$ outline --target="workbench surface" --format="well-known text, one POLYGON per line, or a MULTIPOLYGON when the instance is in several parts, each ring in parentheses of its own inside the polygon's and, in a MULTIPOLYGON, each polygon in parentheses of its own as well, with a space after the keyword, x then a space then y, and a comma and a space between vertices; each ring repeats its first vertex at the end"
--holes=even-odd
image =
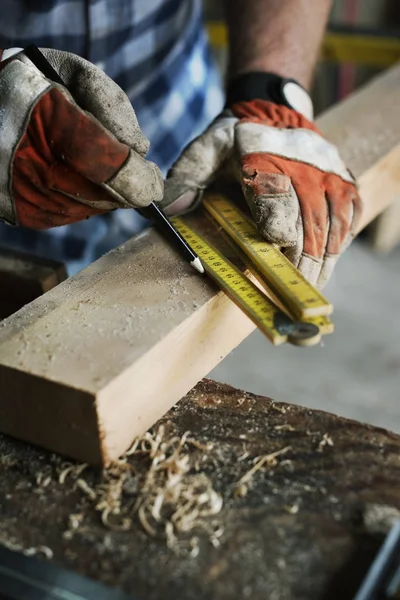
POLYGON ((136 452, 108 474, 88 467, 82 471, 58 456, 2 436, 0 442, 0 542, 10 547, 43 557, 144 599, 220 600, 242 598, 278 600, 322 600, 350 598, 383 538, 377 531, 385 529, 385 514, 400 508, 400 437, 387 431, 322 412, 279 403, 204 379, 153 428, 178 439, 190 430, 187 452, 191 462, 189 475, 201 471, 223 502, 222 510, 200 520, 203 525, 188 534, 179 535, 173 548, 167 547, 163 526, 155 521, 148 525, 157 532, 154 538, 146 530, 132 506, 137 502, 138 478, 142 481, 149 462, 148 454, 136 452), (118 483, 118 472, 125 473, 119 491, 120 511, 105 514, 99 503, 99 492, 112 482, 118 483), (262 467, 237 484, 260 461, 257 457, 264 457, 262 467), (373 504, 385 505, 374 510, 373 504))

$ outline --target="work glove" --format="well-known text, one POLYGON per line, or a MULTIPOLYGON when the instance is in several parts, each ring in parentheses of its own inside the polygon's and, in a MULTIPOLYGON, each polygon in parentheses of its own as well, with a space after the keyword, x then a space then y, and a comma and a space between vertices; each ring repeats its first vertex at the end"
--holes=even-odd
POLYGON ((285 106, 261 99, 236 103, 222 113, 202 135, 190 144, 169 172, 165 187, 165 194, 162 206, 168 214, 184 212, 196 206, 206 188, 221 174, 239 182, 252 215, 261 233, 268 242, 280 245, 286 255, 311 283, 321 287, 326 283, 339 256, 349 244, 354 236, 361 212, 361 202, 354 180, 341 159, 336 147, 323 138, 316 126, 301 114, 285 106))
POLYGON ((56 50, 42 49, 44 55, 65 83, 66 87, 53 83, 44 76, 23 53, 13 49, 0 51, 0 163, 0 219, 12 225, 19 225, 36 229, 44 229, 76 222, 112 209, 142 207, 161 199, 163 192, 163 180, 158 167, 144 158, 149 148, 149 142, 141 131, 131 104, 122 89, 93 64, 73 54, 56 50))

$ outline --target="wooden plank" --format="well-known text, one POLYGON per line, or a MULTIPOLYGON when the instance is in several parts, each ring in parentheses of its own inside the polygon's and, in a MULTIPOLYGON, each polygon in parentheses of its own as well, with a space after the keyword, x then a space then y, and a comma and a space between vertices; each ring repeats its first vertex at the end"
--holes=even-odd
MULTIPOLYGON (((153 230, 129 241, 1 323, 0 329, 0 431, 95 464, 111 462, 128 447, 133 437, 147 429, 250 333, 255 327, 226 296, 218 292, 210 282, 194 273, 153 230)), ((400 104, 400 68, 396 67, 319 119, 319 125, 338 146, 359 181, 366 208, 363 225, 371 220, 389 204, 395 194, 400 192, 400 120, 397 115, 400 104)))
POLYGON ((67 278, 65 266, 60 262, 49 259, 38 257, 22 252, 8 249, 0 247, 0 319, 6 318, 36 298, 54 287, 67 278))
POLYGON ((400 242, 400 196, 398 196, 392 204, 381 214, 373 222, 369 231, 369 240, 374 250, 383 253, 387 253, 394 249, 400 242))
MULTIPOLYGON (((153 428, 159 433, 164 426, 163 442, 181 438, 188 430, 199 445, 185 444, 182 452, 191 467, 189 475, 183 477, 186 494, 189 481, 201 473, 203 490, 214 489, 222 498, 222 509, 215 514, 198 517, 198 526, 187 533, 175 528, 180 550, 166 546, 165 525, 173 513, 187 503, 187 498, 177 492, 175 501, 168 495, 158 523, 145 511, 150 525, 158 534, 153 538, 144 530, 134 506, 140 498, 151 461, 146 453, 129 456, 125 462, 103 472, 92 468, 81 470, 77 464, 66 474, 64 459, 0 435, 0 543, 20 551, 34 553, 140 598, 148 600, 226 600, 250 598, 256 600, 333 600, 354 598, 358 587, 391 522, 400 516, 400 436, 382 429, 320 411, 277 402, 204 379, 153 428), (246 493, 234 494, 239 480, 253 468, 255 459, 287 448, 274 463, 267 463, 248 480, 246 493), (110 509, 107 529, 99 516, 109 503, 110 509), (210 532, 220 530, 219 546, 211 543, 210 532), (199 553, 189 553, 190 542, 195 536, 199 553), (100 497, 106 501, 101 509, 100 497)), ((158 493, 165 491, 165 471, 160 469, 158 493)), ((147 484, 146 495, 152 506, 155 498, 154 488, 147 484)), ((178 444, 171 444, 166 452, 169 457, 178 444)))
POLYGON ((359 183, 365 207, 360 226, 360 230, 368 224, 392 202, 400 189, 400 124, 398 102, 400 98, 400 67, 396 66, 376 78, 344 101, 328 111, 317 122, 326 136, 340 148, 341 154, 359 183))

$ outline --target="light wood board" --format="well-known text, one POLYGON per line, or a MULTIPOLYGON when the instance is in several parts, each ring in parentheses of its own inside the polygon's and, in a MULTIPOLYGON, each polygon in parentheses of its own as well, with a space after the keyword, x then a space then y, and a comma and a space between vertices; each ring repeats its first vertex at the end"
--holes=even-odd
POLYGON ((370 243, 375 251, 382 253, 388 253, 394 249, 400 242, 400 196, 397 196, 392 204, 381 214, 374 221, 369 230, 369 237, 370 243))
MULTIPOLYGON (((223 294, 206 279, 195 274, 155 231, 149 231, 119 247, 1 323, 0 328, 0 431, 94 464, 107 463, 119 456, 129 445, 134 437, 150 426, 216 365, 254 329, 252 322, 223 294)), ((350 168, 359 179, 361 194, 366 204, 363 225, 371 220, 386 207, 400 190, 400 68, 396 67, 318 120, 319 125, 329 138, 337 143, 350 168)), ((266 353, 276 351, 266 343, 266 353)))

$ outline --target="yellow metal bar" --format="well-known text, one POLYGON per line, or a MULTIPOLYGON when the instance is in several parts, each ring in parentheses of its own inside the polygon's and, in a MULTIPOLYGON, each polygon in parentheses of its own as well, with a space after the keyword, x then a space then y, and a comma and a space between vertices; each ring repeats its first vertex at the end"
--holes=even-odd
MULTIPOLYGON (((332 62, 341 63, 349 63, 366 66, 386 68, 400 60, 400 40, 393 37, 389 37, 364 34, 327 32, 325 36, 321 50, 321 59, 332 62)), ((227 46, 228 40, 227 30, 224 22, 207 22, 208 35, 211 43, 216 49, 221 49, 227 46)))
POLYGON ((342 63, 351 63, 366 66, 386 68, 400 60, 400 39, 368 35, 348 34, 332 33, 328 32, 325 36, 322 48, 322 57, 324 60, 342 63))
POLYGON ((228 43, 228 37, 226 25, 222 22, 208 22, 207 25, 208 35, 211 45, 215 47, 220 49, 226 47, 228 43))

